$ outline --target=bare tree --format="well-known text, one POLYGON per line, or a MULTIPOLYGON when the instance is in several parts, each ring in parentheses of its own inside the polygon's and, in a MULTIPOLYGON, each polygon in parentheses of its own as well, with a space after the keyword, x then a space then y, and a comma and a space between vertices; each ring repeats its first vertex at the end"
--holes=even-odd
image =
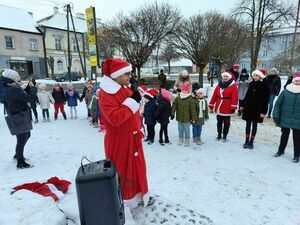
POLYGON ((180 20, 179 11, 171 5, 166 3, 159 4, 156 2, 148 4, 137 10, 132 12, 127 16, 119 13, 114 23, 106 26, 107 31, 114 44, 123 54, 128 61, 137 69, 138 79, 140 79, 140 69, 157 46, 166 36, 170 35, 180 20))
POLYGON ((106 30, 104 25, 100 26, 102 27, 97 28, 97 44, 99 52, 99 54, 103 56, 105 58, 109 58, 113 57, 114 53, 115 45, 114 47, 113 39, 110 38, 110 32, 108 32, 107 28, 106 30))
POLYGON ((235 15, 239 16, 249 22, 248 26, 250 31, 250 42, 251 64, 251 70, 254 70, 256 67, 257 60, 262 39, 275 25, 279 25, 284 22, 288 22, 295 14, 295 6, 290 2, 285 1, 281 0, 241 0, 240 5, 235 11, 235 15))
POLYGON ((168 71, 169 75, 170 73, 171 65, 170 67, 171 60, 176 60, 180 59, 181 55, 182 55, 178 50, 174 44, 175 43, 169 42, 167 42, 161 54, 161 58, 166 61, 167 61, 168 65, 168 71))
POLYGON ((214 12, 209 12, 204 15, 198 14, 200 15, 193 16, 188 19, 185 19, 180 25, 177 32, 173 35, 175 36, 174 41, 176 48, 180 49, 184 57, 190 59, 193 63, 199 67, 199 82, 201 87, 203 87, 203 71, 207 64, 214 47, 214 37, 218 31, 218 27, 214 26, 216 20, 218 20, 220 15, 214 12))

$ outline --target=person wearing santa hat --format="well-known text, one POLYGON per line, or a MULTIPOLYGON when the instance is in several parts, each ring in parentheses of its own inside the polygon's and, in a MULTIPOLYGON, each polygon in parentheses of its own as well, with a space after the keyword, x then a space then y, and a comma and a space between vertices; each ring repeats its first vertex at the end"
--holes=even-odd
POLYGON ((275 68, 271 68, 273 69, 270 69, 269 74, 265 79, 265 82, 269 90, 269 103, 268 118, 271 118, 271 114, 272 114, 274 100, 276 96, 278 96, 281 90, 281 79, 279 75, 279 71, 275 68))
POLYGON ((147 126, 147 138, 143 141, 146 142, 150 145, 154 143, 155 131, 156 120, 155 115, 156 110, 157 106, 156 103, 156 96, 158 93, 155 89, 151 89, 146 91, 144 96, 145 100, 144 113, 144 122, 147 126))
POLYGON ((104 75, 101 81, 100 85, 99 106, 106 130, 104 142, 105 152, 106 158, 111 159, 115 164, 120 177, 120 182, 123 198, 127 203, 129 207, 134 208, 142 201, 144 205, 149 205, 154 203, 155 199, 149 195, 148 184, 146 174, 146 164, 144 156, 142 142, 143 134, 141 130, 142 127, 140 119, 139 110, 141 96, 138 90, 134 91, 130 88, 131 71, 132 69, 131 65, 123 60, 108 58, 103 62, 103 71, 104 75))
POLYGON ((171 119, 174 119, 175 113, 176 115, 176 119, 178 123, 178 127, 179 137, 178 145, 181 146, 183 143, 185 147, 190 147, 190 127, 191 123, 194 124, 197 118, 195 105, 193 101, 193 97, 192 97, 190 92, 191 88, 189 84, 187 83, 181 87, 181 91, 174 101, 172 107, 172 112, 171 119))
POLYGON ((227 142, 227 136, 229 132, 231 115, 233 115, 238 105, 238 89, 236 83, 233 78, 232 74, 228 72, 224 72, 222 75, 222 80, 219 82, 214 91, 211 99, 209 103, 210 113, 217 113, 217 130, 218 134, 216 140, 221 140, 221 137, 223 142, 227 142), (223 137, 222 135, 223 132, 223 137))
POLYGON ((278 157, 283 155, 288 142, 289 134, 291 128, 293 131, 294 157, 293 160, 294 163, 298 163, 300 154, 300 73, 296 73, 293 79, 291 84, 287 85, 286 89, 282 91, 277 100, 273 112, 273 119, 277 126, 281 128, 281 137, 278 152, 273 156, 278 157))
POLYGON ((262 80, 266 77, 262 72, 258 70, 254 70, 252 73, 253 80, 250 84, 245 96, 244 101, 243 107, 240 108, 240 110, 243 114, 242 119, 246 121, 246 135, 245 133, 246 139, 245 143, 242 148, 249 149, 253 149, 253 144, 255 136, 257 132, 257 124, 262 123, 264 119, 268 109, 268 90, 266 86, 262 80), (252 132, 251 130, 252 127, 252 132))
POLYGON ((231 72, 233 76, 232 79, 235 79, 233 80, 237 81, 239 77, 240 76, 239 71, 240 66, 238 64, 234 64, 230 70, 226 72, 230 72, 229 71, 231 72))

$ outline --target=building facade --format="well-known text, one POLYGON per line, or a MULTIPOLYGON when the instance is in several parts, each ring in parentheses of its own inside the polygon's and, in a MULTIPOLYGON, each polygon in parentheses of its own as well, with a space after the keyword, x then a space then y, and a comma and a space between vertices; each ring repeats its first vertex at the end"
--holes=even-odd
MULTIPOLYGON (((261 46, 258 57, 257 64, 257 69, 264 69, 268 70, 274 67, 278 68, 282 74, 287 73, 288 59, 290 59, 291 51, 290 51, 292 43, 295 27, 288 27, 286 28, 281 28, 275 29, 268 33, 262 40, 261 46)), ((240 60, 240 64, 241 68, 246 68, 250 72, 250 52, 245 52, 243 56, 240 60)), ((300 27, 298 27, 296 37, 296 46, 300 44, 300 27)), ((294 63, 293 71, 300 71, 300 66, 298 62, 294 63)), ((300 53, 295 52, 295 58, 298 57, 300 53)))
POLYGON ((35 23, 31 15, 27 12, 21 9, 10 7, 0 5, 0 12, 1 16, 0 25, 0 70, 7 68, 13 69, 19 72, 19 73, 23 79, 32 76, 34 76, 38 78, 42 78, 46 76, 46 69, 45 55, 43 41, 43 36, 42 32, 35 27, 35 23), (14 21, 11 20, 11 15, 14 15, 14 21))

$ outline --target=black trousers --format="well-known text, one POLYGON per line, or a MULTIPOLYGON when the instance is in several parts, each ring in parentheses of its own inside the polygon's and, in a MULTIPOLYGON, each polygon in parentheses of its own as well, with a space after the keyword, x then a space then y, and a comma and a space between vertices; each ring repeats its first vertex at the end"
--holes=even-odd
POLYGON ((48 119, 49 117, 49 109, 42 109, 42 113, 44 120, 46 117, 46 115, 48 119))
POLYGON ((231 117, 229 116, 225 116, 217 115, 217 130, 219 135, 221 135, 223 132, 223 137, 225 137, 226 138, 229 132, 230 125, 230 121, 231 117))
POLYGON ((254 138, 257 132, 257 124, 258 124, 257 122, 247 121, 246 122, 246 137, 247 135, 250 136, 250 131, 251 133, 251 138, 254 138), (251 126, 252 128, 252 133, 251 130, 251 126))
POLYGON ((165 142, 169 142, 168 131, 168 124, 162 124, 160 125, 159 140, 161 142, 163 142, 163 135, 164 133, 165 141, 165 142))
POLYGON ((33 112, 35 119, 38 120, 38 115, 36 107, 35 108, 31 108, 33 112))
POLYGON ((155 125, 147 125, 147 131, 148 135, 147 138, 152 141, 154 140, 155 134, 155 125))
POLYGON ((15 151, 16 151, 16 156, 18 161, 20 161, 24 160, 24 149, 25 145, 30 137, 30 131, 24 133, 17 135, 16 134, 17 139, 17 143, 15 151))
MULTIPOLYGON (((279 150, 277 151, 284 153, 286 147, 288 142, 290 132, 290 128, 281 128, 281 137, 280 141, 279 150)), ((300 130, 296 129, 292 129, 293 131, 293 135, 294 153, 294 157, 299 157, 300 155, 300 130)))

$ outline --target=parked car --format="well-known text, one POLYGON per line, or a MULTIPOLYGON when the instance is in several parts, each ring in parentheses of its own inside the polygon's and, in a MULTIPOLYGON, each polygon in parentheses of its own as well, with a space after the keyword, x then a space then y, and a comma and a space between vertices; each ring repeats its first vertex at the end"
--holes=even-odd
MULTIPOLYGON (((71 71, 70 76, 71 81, 79 81, 82 77, 82 75, 77 72, 72 72, 71 71)), ((59 76, 55 77, 55 80, 58 82, 62 82, 70 80, 69 79, 68 74, 67 72, 62 75, 64 76, 59 76)))

